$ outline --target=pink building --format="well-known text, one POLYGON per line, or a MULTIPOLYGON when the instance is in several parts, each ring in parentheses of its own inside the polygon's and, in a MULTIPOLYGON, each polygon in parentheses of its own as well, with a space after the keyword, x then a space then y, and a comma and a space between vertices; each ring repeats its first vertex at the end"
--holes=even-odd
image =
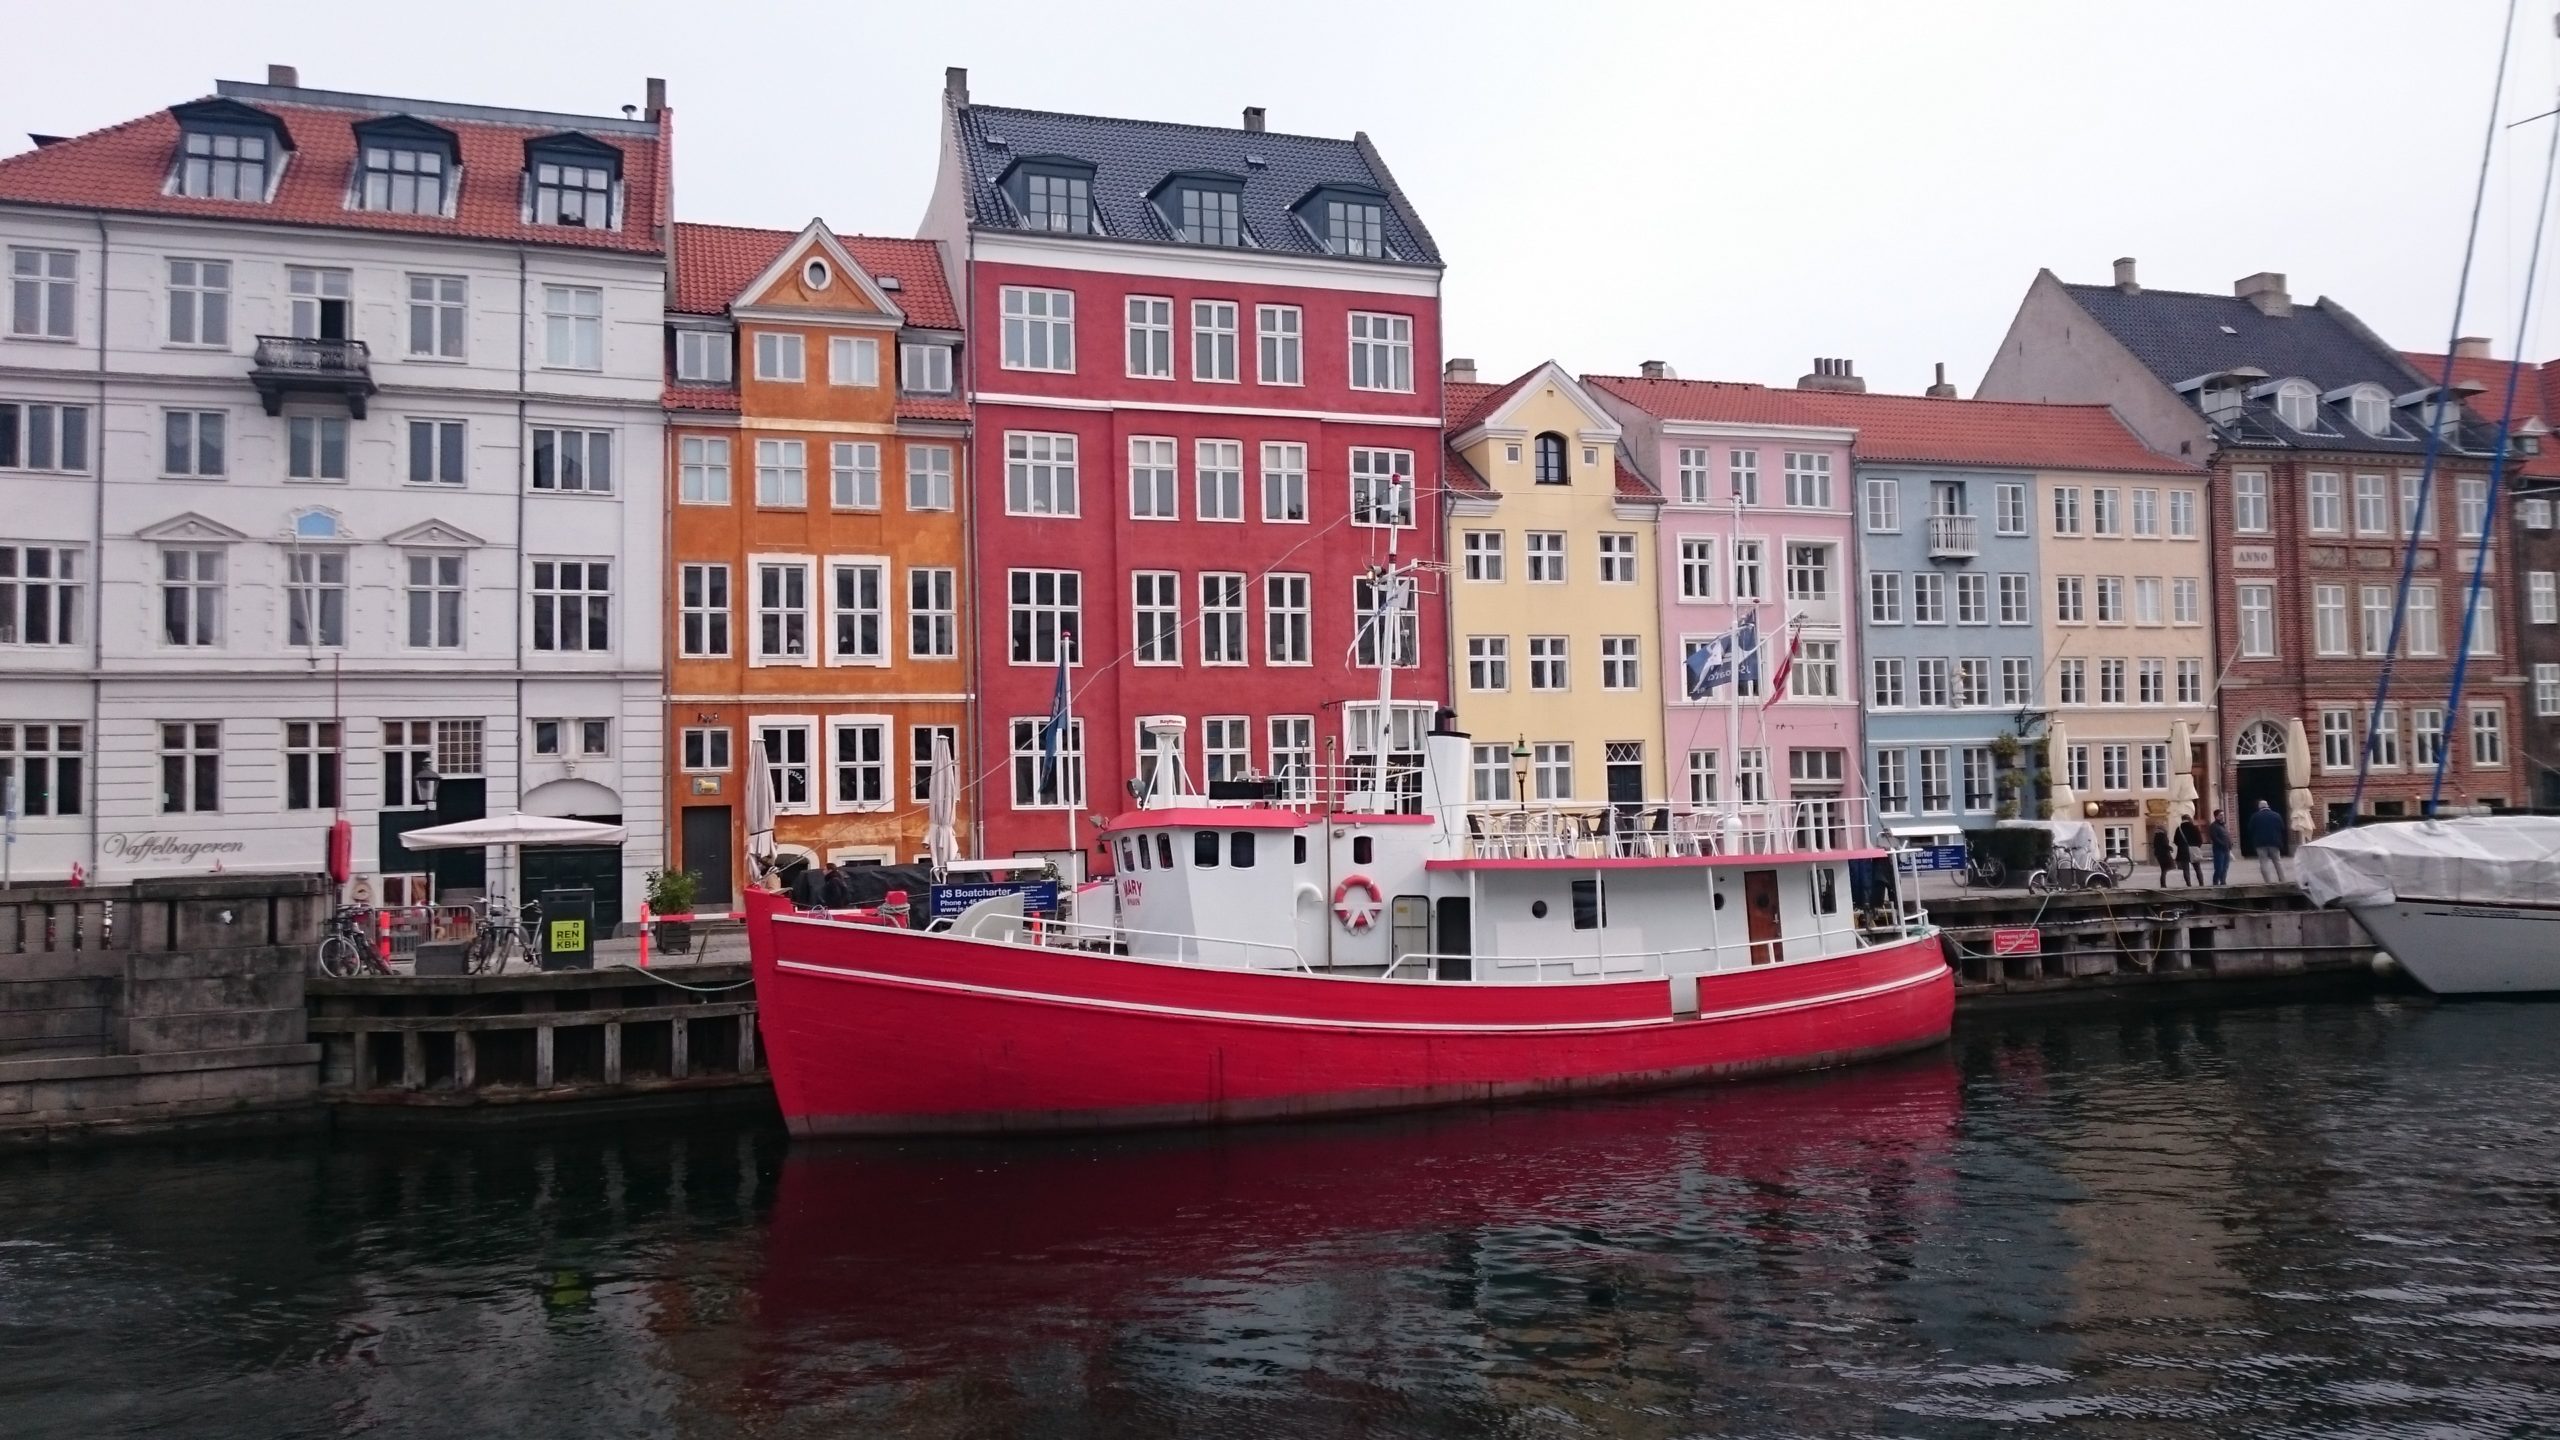
POLYGON ((1851 591, 1854 575, 1851 428, 1810 423, 1790 393, 1753 384, 1678 381, 1657 361, 1636 377, 1584 376, 1584 385, 1622 422, 1627 449, 1663 495, 1658 531, 1665 703, 1664 744, 1675 793, 1702 807, 1799 803, 1799 825, 1858 818, 1862 814, 1860 665, 1851 591), (1689 698, 1690 658, 1752 615, 1763 646, 1757 684, 1725 683, 1705 698, 1689 698), (1792 632, 1799 646, 1784 697, 1764 705, 1792 632))

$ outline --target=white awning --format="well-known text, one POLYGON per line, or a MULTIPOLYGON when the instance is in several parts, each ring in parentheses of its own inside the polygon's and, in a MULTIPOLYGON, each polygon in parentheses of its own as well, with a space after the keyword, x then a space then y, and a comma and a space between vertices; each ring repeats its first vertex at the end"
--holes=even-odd
POLYGON ((625 842, 626 827, 548 816, 514 815, 457 822, 408 831, 400 836, 401 843, 410 850, 466 849, 507 846, 614 845, 625 842))

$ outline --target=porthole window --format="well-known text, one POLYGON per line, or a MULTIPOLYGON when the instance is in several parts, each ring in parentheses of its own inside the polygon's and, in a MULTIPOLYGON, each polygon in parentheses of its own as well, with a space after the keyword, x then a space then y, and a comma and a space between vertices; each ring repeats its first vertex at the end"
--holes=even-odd
POLYGON ((813 290, 824 290, 831 284, 831 269, 823 259, 811 258, 804 267, 804 279, 807 287, 813 290))
POLYGON ((1541 919, 1546 918, 1549 908, 1544 899, 1531 902, 1530 911, 1533 918, 1541 919))
POLYGON ((1718 910, 1725 908, 1726 896, 1720 891, 1713 895, 1712 908, 1718 910))
POLYGON ((1365 835, 1354 837, 1352 845, 1352 854, 1353 864, 1366 865, 1373 863, 1374 851, 1373 837, 1365 835))

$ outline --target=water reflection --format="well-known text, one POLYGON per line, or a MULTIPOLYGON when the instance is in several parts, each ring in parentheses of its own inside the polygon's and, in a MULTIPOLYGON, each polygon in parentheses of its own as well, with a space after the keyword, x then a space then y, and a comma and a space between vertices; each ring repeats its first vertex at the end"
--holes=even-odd
POLYGON ((641 1122, 622 1129, 319 1138, 0 1158, 0 1436, 462 1434, 1274 1436, 1278 1435, 2351 1435, 2560 1433, 2560 1151, 2560 1008, 2387 1002, 1970 1024, 1941 1056, 1798 1082, 1322 1126, 1021 1144, 794 1148, 758 1117, 641 1122))

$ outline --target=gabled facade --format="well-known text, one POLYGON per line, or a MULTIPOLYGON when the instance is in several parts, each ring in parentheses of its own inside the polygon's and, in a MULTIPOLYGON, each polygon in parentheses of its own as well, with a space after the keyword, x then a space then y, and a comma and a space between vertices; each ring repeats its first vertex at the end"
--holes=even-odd
POLYGON ((2517 655, 2517 615, 2510 590, 2489 587, 2459 716, 2445 713, 2472 549, 2488 526, 2492 564, 2505 563, 2505 518, 2486 511, 2487 473, 2495 435, 2464 416, 2460 392, 2445 394, 2333 300, 2294 304, 2280 275, 2265 272, 2236 282, 2231 296, 2147 290, 2124 259, 2113 285, 2068 284, 2040 271, 1984 377, 1982 398, 2107 404, 2155 451, 2208 466, 2205 530, 2213 567, 2214 644, 2225 674, 2214 694, 2224 749, 2218 788, 2236 817, 2262 800, 2287 808, 2283 758, 2287 722, 2301 719, 2312 747, 2312 829, 2347 821, 2362 746, 2378 755, 2362 798, 2365 815, 2416 815, 2426 800, 2438 743, 2453 745, 2446 805, 2514 805, 2529 794, 2518 730, 2531 698, 2517 655), (2368 720, 2388 640, 2403 548, 2414 529, 2419 557, 2385 722, 2369 737, 2368 720), (2436 473, 2424 506, 2418 502, 2428 428, 2441 436, 2436 473))
MULTIPOLYGON (((2511 429, 2518 443, 2501 483, 2512 499, 2502 507, 2509 521, 2507 569, 2492 575, 2508 593, 2519 622, 2514 633, 2519 666, 2529 686, 2519 743, 2527 788, 2522 802, 2543 810, 2560 808, 2560 526, 2555 526, 2555 511, 2560 511, 2560 450, 2555 450, 2550 426, 2560 411, 2560 366, 2526 363, 2517 379, 2511 429)), ((2494 428, 2505 411, 2511 362, 2493 359, 2487 338, 2466 337, 2457 344, 2453 383, 2466 394, 2474 421, 2494 428)), ((2404 357, 2422 375, 2433 381, 2443 375, 2443 354, 2410 353, 2404 357)))
POLYGON ((1662 497, 1656 559, 1666 754, 1674 798, 1703 809, 1721 808, 1730 794, 1746 807, 1790 806, 1826 833, 1825 817, 1861 816, 1867 795, 1859 767, 1862 658, 1855 624, 1852 427, 1802 414, 1789 393, 1756 385, 1681 381, 1657 361, 1638 376, 1584 376, 1585 389, 1621 424, 1634 465, 1662 497), (1748 614, 1766 646, 1757 690, 1726 684, 1710 697, 1691 699, 1684 681, 1689 653, 1734 629, 1748 614), (1793 625, 1803 640, 1787 695, 1764 705, 1793 625))
POLYGON ((1620 457, 1621 425, 1562 368, 1549 362, 1502 386, 1475 383, 1472 362, 1451 360, 1444 375, 1449 429, 1447 537, 1451 683, 1460 726, 1473 736, 1468 794, 1475 805, 1566 804, 1659 805, 1667 794, 1662 755, 1662 658, 1656 589, 1658 492, 1620 457))
POLYGON ((1412 756, 1445 692, 1444 611, 1434 594, 1385 643, 1365 620, 1370 568, 1387 558, 1438 559, 1440 485, 1439 254, 1370 142, 1267 133, 1256 110, 1235 130, 974 105, 957 70, 944 97, 942 166, 923 232, 943 244, 966 329, 972 431, 981 808, 986 854, 1050 853, 1080 868, 1082 816, 1109 811, 1159 758, 1178 759, 1196 784, 1285 775, 1284 794, 1306 796, 1314 768, 1376 747, 1380 659, 1393 661, 1392 752, 1412 756), (1063 655, 1073 693, 1074 720, 1054 770, 1040 751, 1063 655), (1163 757, 1150 717, 1179 722, 1179 747, 1163 757))
POLYGON ((222 869, 317 869, 333 818, 354 822, 356 870, 383 899, 423 900, 431 872, 447 892, 483 884, 478 853, 430 862, 397 844, 405 828, 516 810, 614 820, 630 828, 620 852, 544 855, 515 890, 564 881, 593 885, 608 918, 637 906, 640 873, 661 863, 659 588, 660 346, 671 120, 656 82, 639 118, 554 115, 315 90, 278 71, 266 85, 222 82, 217 94, 0 161, 0 516, 0 761, 27 797, 13 864, 20 877, 107 879, 222 869))
POLYGON ((907 862, 923 851, 926 776, 940 735, 967 769, 968 628, 964 533, 968 500, 965 407, 955 391, 960 331, 937 246, 928 241, 842 237, 817 220, 798 232, 679 224, 666 349, 669 370, 666 762, 679 864, 701 880, 700 906, 724 910, 742 873, 748 793, 760 767, 776 801, 775 853, 800 863, 907 862))

